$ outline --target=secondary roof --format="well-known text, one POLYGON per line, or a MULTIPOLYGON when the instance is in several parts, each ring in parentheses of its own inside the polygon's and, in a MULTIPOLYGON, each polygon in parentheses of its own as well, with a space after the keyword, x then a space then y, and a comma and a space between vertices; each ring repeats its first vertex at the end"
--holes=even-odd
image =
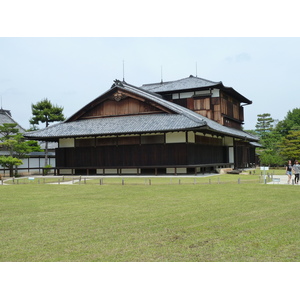
POLYGON ((189 77, 173 81, 163 82, 158 83, 146 84, 142 85, 141 88, 152 92, 164 94, 172 92, 173 93, 185 91, 189 91, 202 90, 211 88, 217 88, 221 90, 225 91, 229 94, 232 95, 241 102, 249 104, 253 102, 248 99, 239 93, 231 87, 225 87, 221 81, 215 82, 201 78, 190 75, 189 77))

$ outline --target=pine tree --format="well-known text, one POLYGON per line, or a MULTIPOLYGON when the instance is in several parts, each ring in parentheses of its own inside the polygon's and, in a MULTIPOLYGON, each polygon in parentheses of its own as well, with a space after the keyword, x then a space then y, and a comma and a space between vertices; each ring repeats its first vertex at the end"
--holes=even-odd
MULTIPOLYGON (((65 119, 64 115, 63 114, 63 107, 60 107, 52 104, 51 101, 46 98, 45 99, 40 101, 35 104, 32 104, 32 113, 33 117, 30 120, 30 124, 34 125, 38 125, 40 122, 45 124, 47 128, 51 122, 64 121, 65 119)), ((45 153, 45 166, 49 165, 48 164, 48 142, 46 142, 45 153)))
POLYGON ((283 157, 287 160, 300 160, 300 146, 299 148, 300 142, 300 131, 298 130, 291 130, 282 141, 281 145, 280 146, 281 150, 280 152, 283 157))
POLYGON ((268 132, 272 131, 273 127, 274 120, 269 113, 263 113, 265 114, 261 114, 257 115, 258 119, 257 117, 256 131, 258 135, 262 137, 266 135, 268 132))
MULTIPOLYGON (((20 165, 23 163, 21 159, 33 150, 33 146, 37 149, 36 143, 34 144, 31 142, 25 140, 23 134, 19 132, 19 130, 16 123, 5 123, 2 125, 0 125, 0 145, 9 152, 9 156, 0 156, 0 165, 9 168, 10 172, 10 177, 14 176, 13 175, 13 167, 20 165)), ((17 174, 17 168, 16 171, 17 174)))

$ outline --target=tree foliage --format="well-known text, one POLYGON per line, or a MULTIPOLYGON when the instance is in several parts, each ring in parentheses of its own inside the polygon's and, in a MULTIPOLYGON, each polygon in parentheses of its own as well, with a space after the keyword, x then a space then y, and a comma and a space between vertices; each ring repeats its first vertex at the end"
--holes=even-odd
MULTIPOLYGON (((63 112, 63 107, 60 107, 51 103, 51 101, 46 98, 34 104, 32 104, 32 115, 33 115, 29 122, 33 126, 33 130, 37 129, 36 125, 40 123, 45 123, 45 126, 48 127, 50 123, 55 122, 62 121, 66 120, 65 119, 63 112)), ((48 142, 46 142, 45 153, 45 166, 48 165, 48 142)))
POLYGON ((300 109, 298 108, 296 108, 291 111, 288 111, 288 112, 285 118, 277 124, 276 129, 280 134, 284 136, 288 135, 291 130, 295 130, 296 129, 300 130, 300 109))
POLYGON ((46 127, 48 127, 49 123, 66 120, 63 114, 63 107, 60 107, 52 104, 51 101, 46 98, 45 99, 31 105, 32 109, 32 113, 33 117, 30 120, 30 124, 34 125, 38 125, 41 121, 41 123, 45 123, 46 127))
POLYGON ((283 120, 278 122, 274 128, 274 121, 270 114, 267 113, 259 115, 256 126, 256 131, 260 137, 260 142, 263 147, 256 150, 260 157, 261 164, 274 166, 278 165, 282 165, 288 160, 300 160, 300 108, 296 108, 291 111, 289 111, 283 120))
POLYGON ((280 143, 282 138, 279 133, 273 130, 273 131, 269 132, 265 134, 261 137, 260 142, 263 147, 258 149, 257 148, 257 152, 260 156, 260 161, 262 165, 275 166, 283 164, 283 160, 279 150, 280 150, 280 143))
MULTIPOLYGON (((18 166, 23 164, 22 160, 19 159, 11 156, 0 156, 0 165, 5 168, 12 169, 13 169, 14 166, 18 166)), ((12 175, 11 176, 12 178, 12 175)))
POLYGON ((10 176, 13 177, 13 167, 20 165, 23 163, 21 159, 26 157, 29 152, 36 151, 40 151, 40 148, 37 143, 38 142, 26 141, 22 133, 20 133, 16 123, 5 123, 2 125, 0 125, 0 146, 9 152, 9 156, 1 156, 0 165, 6 168, 10 168, 10 176))
POLYGON ((0 125, 0 145, 9 152, 12 157, 13 155, 13 154, 15 146, 17 146, 18 142, 18 141, 16 138, 16 136, 20 135, 19 130, 16 123, 5 123, 2 125, 0 125))
POLYGON ((289 160, 299 160, 300 156, 300 130, 296 130, 296 131, 291 130, 282 140, 281 144, 280 145, 280 152, 286 161, 289 160))
POLYGON ((268 133, 273 130, 273 126, 274 120, 269 113, 265 113, 263 114, 259 114, 257 117, 256 132, 259 136, 263 136, 262 137, 268 133))

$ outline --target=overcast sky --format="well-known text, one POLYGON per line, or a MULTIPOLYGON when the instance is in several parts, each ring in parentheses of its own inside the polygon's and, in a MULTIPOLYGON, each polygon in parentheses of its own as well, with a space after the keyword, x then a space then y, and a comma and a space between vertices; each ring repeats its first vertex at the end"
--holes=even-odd
POLYGON ((162 75, 163 81, 180 79, 193 75, 213 81, 222 81, 225 86, 231 87, 252 101, 251 105, 245 107, 245 129, 254 129, 258 114, 270 113, 273 118, 282 120, 288 111, 300 106, 299 86, 300 78, 300 38, 245 38, 218 37, 213 38, 197 37, 190 38, 162 37, 158 38, 144 37, 114 37, 75 38, 4 37, 0 39, 0 93, 3 109, 10 109, 13 117, 22 127, 30 128, 31 105, 47 97, 53 103, 64 107, 65 116, 69 117, 86 104, 109 89, 115 79, 123 80, 123 60, 125 82, 138 86, 147 83, 159 82, 162 75))
MULTIPOLYGON (((269 112, 274 119, 282 120, 289 110, 300 107, 300 98, 298 90, 300 79, 300 66, 299 9, 296 0, 277 1, 265 0, 242 1, 238 0, 221 0, 203 1, 199 0, 171 1, 153 0, 149 1, 127 0, 102 1, 94 0, 77 1, 61 0, 44 1, 36 0, 16 0, 12 1, 0 1, 0 96, 3 108, 11 111, 13 118, 26 129, 30 127, 31 105, 47 97, 53 103, 64 107, 64 112, 67 118, 110 88, 114 79, 123 79, 123 60, 125 68, 125 79, 128 83, 139 86, 145 83, 160 82, 162 72, 164 81, 180 79, 193 75, 213 81, 222 81, 225 86, 232 87, 254 103, 245 107, 245 129, 254 129, 258 114, 269 112)), ((222 273, 209 265, 201 277, 201 295, 205 294, 210 299, 228 298, 239 299, 242 292, 247 290, 247 299, 254 299, 258 294, 263 298, 291 298, 297 285, 292 263, 281 272, 283 267, 276 265, 268 272, 266 265, 256 265, 254 270, 242 264, 239 270, 225 265, 222 273), (216 289, 216 284, 222 288, 216 289)), ((64 295, 68 295, 86 297, 86 292, 95 291, 91 286, 97 287, 97 292, 105 290, 111 298, 112 293, 121 292, 118 298, 130 295, 131 299, 147 298, 144 291, 151 292, 158 274, 164 275, 159 284, 165 290, 150 294, 149 299, 160 295, 174 299, 199 296, 199 270, 178 271, 178 266, 171 272, 142 273, 129 273, 117 285, 122 288, 115 289, 115 282, 110 275, 99 290, 99 270, 87 277, 88 271, 81 272, 91 281, 78 282, 78 264, 75 272, 71 272, 56 284, 67 288, 64 295), (151 289, 145 284, 151 282, 151 289), (140 295, 139 285, 143 288, 140 295), (65 282, 70 278, 75 281, 65 282)), ((5 271, 7 281, 10 285, 4 284, 11 297, 11 292, 19 292, 21 297, 30 293, 32 299, 40 299, 39 288, 32 289, 32 281, 49 293, 56 290, 45 285, 57 277, 57 269, 47 272, 24 273, 14 270, 10 264, 5 271), (15 289, 15 274, 19 274, 21 289, 15 289)))

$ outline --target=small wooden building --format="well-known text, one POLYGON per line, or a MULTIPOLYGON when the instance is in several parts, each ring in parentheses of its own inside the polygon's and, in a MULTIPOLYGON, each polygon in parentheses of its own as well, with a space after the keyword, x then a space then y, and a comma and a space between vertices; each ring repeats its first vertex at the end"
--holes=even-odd
POLYGON ((253 103, 233 89, 226 87, 220 82, 212 82, 193 76, 179 80, 163 83, 149 84, 138 87, 129 84, 123 81, 116 80, 109 90, 86 105, 65 121, 38 131, 26 133, 25 136, 29 139, 58 142, 58 147, 56 151, 56 167, 59 174, 195 174, 226 167, 237 168, 249 167, 255 164, 255 148, 257 144, 258 138, 241 130, 244 119, 243 106, 253 103))

